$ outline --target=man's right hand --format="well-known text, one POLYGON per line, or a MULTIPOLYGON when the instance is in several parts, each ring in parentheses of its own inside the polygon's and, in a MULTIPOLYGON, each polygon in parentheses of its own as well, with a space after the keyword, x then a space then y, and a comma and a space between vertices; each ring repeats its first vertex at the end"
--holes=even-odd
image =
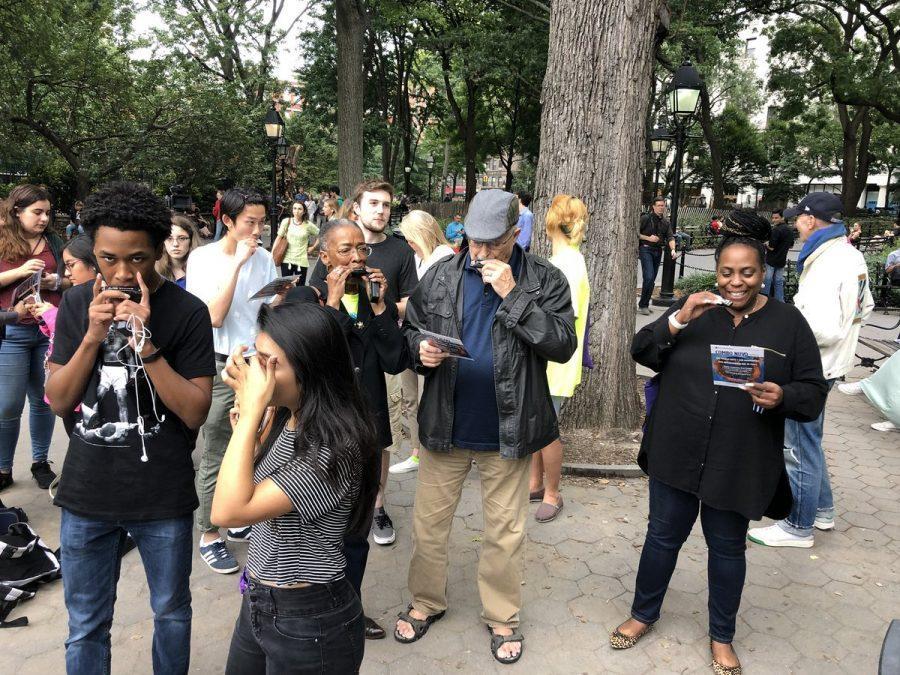
POLYGON ((648 235, 646 239, 647 242, 652 243, 654 244, 659 242, 660 240, 659 236, 655 235, 648 235))
POLYGON ((249 238, 238 242, 235 255, 238 267, 243 266, 255 253, 258 247, 258 241, 254 238, 249 238))
POLYGON ((441 365, 445 359, 449 357, 449 353, 442 350, 433 344, 427 338, 420 341, 419 352, 420 360, 424 366, 431 368, 435 368, 441 365))
POLYGON ((30 259, 18 268, 18 271, 22 277, 28 276, 36 272, 42 271, 45 267, 45 261, 38 259, 30 259))
POLYGON ((93 299, 89 306, 89 318, 88 327, 84 339, 95 344, 100 344, 105 340, 115 314, 117 303, 128 298, 125 293, 118 291, 102 290, 102 277, 98 273, 93 289, 93 299))

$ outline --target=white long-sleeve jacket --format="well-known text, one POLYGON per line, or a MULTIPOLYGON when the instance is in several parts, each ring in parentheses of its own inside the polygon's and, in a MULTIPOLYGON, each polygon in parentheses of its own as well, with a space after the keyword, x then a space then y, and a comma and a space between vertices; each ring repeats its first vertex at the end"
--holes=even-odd
POLYGON ((868 272, 863 255, 843 238, 836 238, 824 243, 807 258, 799 282, 799 288, 794 297, 794 303, 806 319, 812 329, 820 349, 825 379, 834 379, 842 376, 852 369, 861 325, 873 311, 874 301, 869 287, 868 272))

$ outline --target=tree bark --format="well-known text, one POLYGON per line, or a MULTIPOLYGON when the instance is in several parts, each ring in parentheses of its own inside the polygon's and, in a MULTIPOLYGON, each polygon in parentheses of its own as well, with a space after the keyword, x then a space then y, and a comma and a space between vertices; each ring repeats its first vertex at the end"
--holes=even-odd
POLYGON ((356 184, 362 180, 364 163, 363 148, 363 116, 364 94, 363 58, 364 46, 364 9, 359 0, 336 0, 337 66, 337 132, 339 148, 338 157, 338 177, 341 194, 349 196, 356 184))
POLYGON ((838 103, 838 114, 843 133, 842 144, 842 158, 841 167, 843 214, 846 217, 853 215, 857 210, 857 203, 866 185, 870 160, 869 153, 869 145, 872 128, 869 108, 857 108, 852 114, 848 107, 838 103))
MULTIPOLYGON (((646 114, 650 101, 650 79, 653 75, 654 43, 660 0, 630 0, 621 4, 587 0, 556 0, 552 6, 548 63, 543 85, 540 154, 536 177, 535 224, 542 223, 552 197, 561 192, 576 195, 586 202, 591 216, 583 248, 592 288, 590 346, 595 368, 587 372, 573 399, 564 408, 562 423, 567 427, 636 428, 641 416, 634 363, 629 354, 635 323, 636 258, 646 114)), ((535 227, 538 249, 545 253, 549 247, 541 227, 535 227)))

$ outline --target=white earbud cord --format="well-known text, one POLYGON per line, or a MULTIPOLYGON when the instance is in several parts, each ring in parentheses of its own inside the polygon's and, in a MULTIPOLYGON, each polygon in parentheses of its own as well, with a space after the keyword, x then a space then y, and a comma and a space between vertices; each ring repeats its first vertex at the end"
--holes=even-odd
POLYGON ((151 380, 147 375, 141 355, 145 342, 152 337, 150 330, 144 325, 141 319, 132 314, 126 322, 126 326, 131 332, 135 342, 134 353, 137 363, 133 364, 123 360, 123 350, 130 348, 127 344, 118 350, 116 354, 117 361, 131 370, 129 377, 134 380, 138 432, 141 440, 142 448, 141 462, 149 462, 146 446, 144 422, 141 414, 139 388, 137 378, 139 372, 144 370, 144 377, 151 394, 151 405, 156 422, 161 423, 165 421, 165 415, 159 416, 156 406, 156 396, 151 380))

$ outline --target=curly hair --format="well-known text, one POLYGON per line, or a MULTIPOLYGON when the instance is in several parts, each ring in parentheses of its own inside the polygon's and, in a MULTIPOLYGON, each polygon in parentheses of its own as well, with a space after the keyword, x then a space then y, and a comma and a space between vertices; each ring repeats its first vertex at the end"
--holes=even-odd
POLYGON ((171 212, 163 200, 144 185, 132 182, 115 182, 103 186, 87 198, 81 217, 82 225, 85 231, 93 240, 99 227, 104 226, 124 231, 143 231, 147 233, 154 247, 160 247, 169 236, 171 231, 171 212))
POLYGON ((734 245, 744 245, 753 248, 759 256, 761 267, 765 268, 766 249, 765 244, 771 236, 771 223, 754 210, 746 208, 739 208, 731 211, 723 218, 719 233, 723 237, 715 252, 715 259, 717 263, 724 248, 734 245))

